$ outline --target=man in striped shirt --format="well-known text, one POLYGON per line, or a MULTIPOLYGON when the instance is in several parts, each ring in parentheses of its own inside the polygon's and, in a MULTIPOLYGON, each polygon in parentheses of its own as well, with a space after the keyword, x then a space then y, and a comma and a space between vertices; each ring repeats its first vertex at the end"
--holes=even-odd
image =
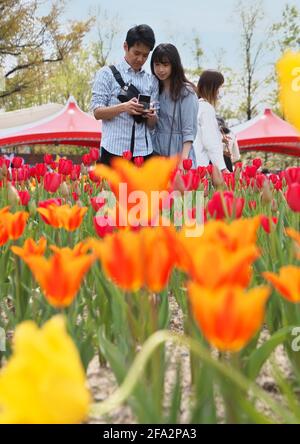
MULTIPOLYGON (((138 99, 135 97, 127 102, 121 103, 118 98, 122 88, 115 78, 110 67, 106 66, 97 71, 93 87, 91 107, 97 120, 102 120, 101 162, 109 165, 113 157, 122 156, 124 152, 131 150, 133 157, 141 156, 145 158, 150 157, 153 151, 149 129, 154 128, 157 120, 155 109, 151 106, 149 110, 145 111, 143 105, 138 103, 138 99), (142 123, 135 123, 135 116, 142 116, 142 123)), ((147 25, 138 25, 128 31, 124 45, 125 56, 123 60, 115 66, 121 75, 124 82, 135 86, 141 94, 151 96, 151 102, 158 102, 159 86, 156 77, 144 71, 143 66, 155 44, 155 38, 153 30, 147 25)))

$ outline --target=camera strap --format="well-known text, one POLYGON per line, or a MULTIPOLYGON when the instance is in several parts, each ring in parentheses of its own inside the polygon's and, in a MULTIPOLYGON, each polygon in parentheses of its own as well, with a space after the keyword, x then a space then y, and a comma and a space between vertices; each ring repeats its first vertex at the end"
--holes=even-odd
POLYGON ((125 85, 125 83, 120 73, 116 68, 114 65, 110 65, 109 67, 111 70, 113 74, 115 79, 119 84, 121 87, 122 89, 125 85))
MULTIPOLYGON (((115 79, 117 82, 121 87, 122 88, 126 85, 120 73, 114 65, 110 65, 109 67, 111 70, 115 79)), ((133 122, 131 136, 130 150, 133 156, 134 153, 135 141, 135 120, 133 120, 133 122)), ((145 124, 145 135, 147 150, 147 154, 148 152, 148 146, 147 129, 145 124)))

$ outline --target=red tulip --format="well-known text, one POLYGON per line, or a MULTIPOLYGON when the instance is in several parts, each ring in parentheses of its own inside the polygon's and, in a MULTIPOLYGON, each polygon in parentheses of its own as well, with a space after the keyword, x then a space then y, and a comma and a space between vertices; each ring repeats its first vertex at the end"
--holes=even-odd
POLYGON ((94 170, 90 170, 88 173, 89 177, 92 182, 96 183, 100 182, 100 180, 99 176, 96 175, 94 170))
POLYGON ((253 165, 254 166, 246 166, 244 170, 244 175, 250 178, 255 177, 257 172, 257 168, 253 165))
POLYGON ((79 197, 78 193, 74 192, 72 192, 72 196, 74 201, 76 202, 79 198, 79 197))
POLYGON ((106 201, 105 197, 97 196, 96 197, 92 197, 90 200, 93 208, 95 212, 96 212, 105 205, 106 201))
POLYGON ((90 166, 92 164, 93 160, 90 154, 89 153, 87 154, 82 155, 82 163, 86 166, 90 166))
POLYGON ((241 170, 243 166, 242 162, 236 162, 234 165, 234 171, 237 171, 235 170, 240 169, 241 170))
POLYGON ((96 148, 91 148, 89 152, 90 155, 92 160, 95 161, 97 161, 99 159, 100 155, 100 150, 96 148))
POLYGON ((44 189, 49 192, 53 193, 57 191, 62 182, 61 175, 53 172, 54 173, 47 172, 44 177, 44 189))
POLYGON ((262 161, 260 158, 255 158, 254 160, 253 158, 252 165, 256 167, 256 169, 259 169, 262 165, 263 162, 262 161))
POLYGON ((201 179, 205 177, 206 175, 206 171, 207 171, 205 167, 199 166, 198 168, 197 166, 197 171, 201 179))
POLYGON ((233 190, 235 189, 235 177, 234 173, 227 173, 229 174, 224 174, 223 176, 228 189, 233 190))
POLYGON ((22 191, 18 191, 18 194, 20 198, 20 201, 21 205, 26 206, 27 206, 29 202, 31 197, 29 192, 26 190, 22 191))
POLYGON ((284 173, 284 176, 288 185, 290 185, 294 183, 296 183, 300 184, 300 167, 289 167, 291 168, 287 168, 284 173))
POLYGON ((110 234, 114 231, 114 227, 112 221, 113 220, 106 215, 104 216, 96 216, 93 218, 94 226, 96 232, 99 237, 104 237, 108 234, 110 234))
POLYGON ((45 154, 44 157, 44 163, 48 165, 52 165, 51 164, 53 161, 53 155, 51 154, 45 154))
POLYGON ((286 194, 286 199, 289 206, 294 212, 300 212, 300 183, 295 182, 288 186, 288 188, 286 194))
POLYGON ((38 203, 38 207, 45 208, 46 208, 50 205, 54 205, 61 206, 62 204, 62 199, 60 198, 51 198, 53 199, 48 199, 43 201, 39 201, 38 203))
POLYGON ((269 178, 270 180, 274 185, 278 182, 279 178, 277 174, 270 174, 269 178))
POLYGON ((264 215, 261 215, 261 225, 265 232, 269 234, 270 234, 271 230, 273 230, 275 227, 278 221, 278 218, 274 217, 271 218, 264 215), (272 221, 272 225, 271 223, 272 221))
POLYGON ((183 166, 184 170, 188 171, 189 170, 192 168, 192 159, 184 159, 183 162, 183 166))
POLYGON ((55 161, 51 162, 50 166, 52 170, 57 170, 58 166, 58 162, 53 162, 55 161))
POLYGON ((138 157, 134 157, 134 163, 137 167, 141 167, 142 166, 144 162, 144 158, 141 156, 136 156, 138 157))
POLYGON ((35 173, 36 177, 40 177, 45 175, 47 171, 47 166, 43 163, 39 163, 35 165, 35 173))
POLYGON ((24 161, 22 157, 17 157, 17 156, 12 159, 12 166, 15 168, 21 168, 23 164, 23 160, 24 161))
POLYGON ((129 162, 132 158, 132 155, 131 151, 127 150, 129 151, 124 151, 122 155, 124 159, 129 160, 129 162))
POLYGON ((8 159, 3 158, 5 157, 0 157, 0 167, 4 166, 5 164, 6 168, 9 168, 10 166, 10 160, 8 159))
POLYGON ((211 199, 208 203, 207 207, 209 214, 217 219, 222 219, 226 216, 226 212, 229 217, 235 216, 237 218, 241 217, 245 202, 243 198, 236 198, 232 192, 227 192, 222 193, 218 192, 214 193, 211 199))
POLYGON ((262 189, 264 183, 267 179, 265 175, 263 174, 257 174, 255 180, 256 180, 256 184, 259 189, 262 189))
POLYGON ((74 181, 78 180, 80 176, 81 170, 81 166, 79 165, 73 165, 70 175, 71 180, 74 181))
POLYGON ((213 165, 211 164, 207 166, 206 169, 206 170, 209 174, 211 177, 213 170, 213 165))
POLYGON ((248 202, 248 205, 251 210, 255 210, 257 205, 257 202, 253 200, 252 200, 248 202))
POLYGON ((280 178, 275 184, 274 186, 275 190, 282 190, 282 181, 280 178))
POLYGON ((73 164, 72 160, 66 159, 61 159, 59 160, 58 169, 58 173, 62 174, 65 176, 70 175, 72 170, 73 164))

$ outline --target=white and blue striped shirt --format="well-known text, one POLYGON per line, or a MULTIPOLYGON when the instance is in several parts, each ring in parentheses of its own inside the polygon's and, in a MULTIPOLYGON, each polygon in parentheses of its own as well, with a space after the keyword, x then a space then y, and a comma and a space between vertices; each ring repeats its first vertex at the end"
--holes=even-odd
MULTIPOLYGON (((130 150, 133 120, 132 116, 124 112, 110 120, 102 120, 102 135, 101 146, 107 151, 116 155, 122 156, 123 152, 130 150)), ((120 85, 116 81, 110 68, 107 66, 100 69, 96 74, 92 91, 91 108, 92 111, 100 107, 107 107, 121 104, 117 97, 120 93, 121 89, 120 85)), ((125 60, 115 66, 120 73, 125 83, 131 83, 139 90, 141 94, 150 95, 152 102, 158 101, 159 93, 159 87, 157 78, 143 70, 135 72, 125 60)), ((153 153, 152 145, 150 133, 147 127, 145 131, 145 123, 135 125, 135 137, 134 156, 143 156, 153 153)))

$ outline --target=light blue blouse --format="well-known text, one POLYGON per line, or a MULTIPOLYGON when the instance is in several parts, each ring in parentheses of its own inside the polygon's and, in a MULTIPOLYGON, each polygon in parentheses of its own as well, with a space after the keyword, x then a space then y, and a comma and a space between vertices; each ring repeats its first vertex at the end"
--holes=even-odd
MULTIPOLYGON (((188 86, 183 88, 181 98, 176 101, 176 105, 172 132, 171 136, 171 129, 175 103, 167 92, 163 91, 159 97, 159 102, 160 106, 159 113, 159 119, 155 129, 152 132, 152 140, 153 150, 157 153, 164 156, 180 154, 183 148, 183 143, 190 141, 191 143, 196 139, 197 127, 198 99, 194 91, 188 86)), ((192 146, 189 157, 192 159, 195 167, 195 154, 192 146)))

